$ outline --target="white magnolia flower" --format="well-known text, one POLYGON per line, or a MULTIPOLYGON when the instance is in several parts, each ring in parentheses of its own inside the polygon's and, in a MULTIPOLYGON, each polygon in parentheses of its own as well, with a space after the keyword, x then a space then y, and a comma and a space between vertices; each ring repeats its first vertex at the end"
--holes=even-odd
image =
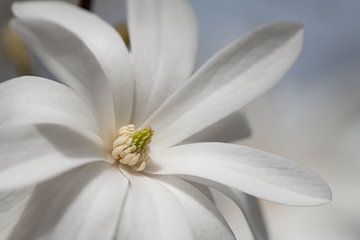
MULTIPOLYGON (((131 42, 131 55, 114 29, 94 15, 68 4, 57 2, 32 2, 15 4, 13 8, 16 19, 11 23, 62 84, 38 77, 21 77, 0 84, 0 180, 0 190, 9 192, 6 199, 16 199, 19 194, 11 190, 37 185, 22 214, 13 215, 2 210, 1 227, 15 225, 9 239, 198 239, 235 239, 226 222, 211 201, 189 181, 211 187, 228 195, 239 205, 243 204, 242 192, 275 202, 292 205, 315 205, 328 202, 332 196, 328 186, 320 177, 304 166, 281 157, 243 146, 217 142, 193 142, 198 141, 218 141, 228 134, 239 136, 243 133, 228 123, 236 111, 272 87, 293 63, 301 48, 303 35, 302 26, 295 23, 277 23, 263 27, 226 47, 194 74, 190 76, 194 64, 197 34, 195 18, 186 2, 181 0, 130 0, 128 4, 128 18, 131 42)), ((250 214, 247 220, 254 222, 250 214)))

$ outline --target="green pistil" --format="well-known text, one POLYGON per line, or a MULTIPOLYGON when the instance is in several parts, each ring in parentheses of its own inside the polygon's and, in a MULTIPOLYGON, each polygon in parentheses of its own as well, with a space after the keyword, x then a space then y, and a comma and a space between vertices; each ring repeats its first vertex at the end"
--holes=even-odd
POLYGON ((142 152, 145 148, 151 141, 152 136, 154 131, 150 128, 142 128, 144 129, 140 129, 135 132, 132 137, 132 145, 135 145, 136 147, 136 151, 138 152, 142 152))

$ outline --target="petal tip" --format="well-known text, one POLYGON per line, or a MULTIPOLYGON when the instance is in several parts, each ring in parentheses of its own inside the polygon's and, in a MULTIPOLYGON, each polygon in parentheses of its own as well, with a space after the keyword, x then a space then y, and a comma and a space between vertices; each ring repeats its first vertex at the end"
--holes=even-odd
POLYGON ((304 36, 304 27, 303 23, 299 22, 294 22, 288 21, 290 22, 274 22, 264 27, 267 29, 270 29, 278 34, 285 35, 287 35, 289 38, 298 37, 298 39, 302 41, 304 36))
POLYGON ((18 2, 13 2, 11 5, 11 11, 15 16, 19 15, 16 13, 18 13, 18 9, 22 6, 20 5, 24 3, 18 2))
POLYGON ((309 201, 304 203, 303 205, 301 204, 298 206, 319 206, 324 205, 332 201, 332 191, 329 185, 323 180, 322 186, 320 186, 319 192, 316 197, 309 201))
POLYGON ((314 204, 314 206, 319 205, 323 205, 328 203, 332 201, 332 191, 329 185, 323 178, 318 175, 318 176, 320 179, 320 185, 319 189, 320 193, 318 199, 318 204, 314 204))
POLYGON ((46 8, 51 7, 55 8, 62 7, 78 7, 75 5, 67 2, 61 1, 41 1, 25 2, 21 2, 17 1, 11 4, 11 10, 15 17, 25 17, 29 15, 28 12, 32 12, 33 7, 40 8, 41 8, 42 11, 44 7, 46 8))
POLYGON ((290 30, 291 29, 294 33, 294 35, 298 35, 302 41, 304 37, 304 27, 303 23, 299 22, 289 22, 287 23, 290 30))
POLYGON ((325 187, 327 188, 324 191, 323 203, 321 204, 325 204, 328 203, 332 201, 332 191, 329 185, 326 183, 325 187))
POLYGON ((26 8, 29 6, 36 4, 38 4, 38 2, 23 2, 15 1, 17 2, 13 2, 11 6, 11 10, 14 16, 17 17, 22 17, 23 14, 26 13, 26 8))
POLYGON ((274 22, 270 24, 270 26, 274 26, 285 29, 290 30, 294 32, 299 32, 303 31, 304 27, 304 24, 300 22, 293 21, 288 21, 284 22, 274 22))

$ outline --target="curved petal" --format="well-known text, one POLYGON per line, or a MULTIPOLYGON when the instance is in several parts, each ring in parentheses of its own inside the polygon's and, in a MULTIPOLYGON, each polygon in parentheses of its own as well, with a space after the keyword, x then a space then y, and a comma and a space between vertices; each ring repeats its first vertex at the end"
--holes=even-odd
MULTIPOLYGON (((244 215, 253 236, 255 240, 268 240, 269 238, 266 227, 265 223, 260 206, 257 199, 254 197, 239 191, 236 191, 228 187, 224 186, 221 190, 221 192, 213 189, 210 191, 214 192, 215 191, 217 202, 223 203, 225 198, 229 198, 237 205, 244 215)), ((225 214, 225 217, 228 221, 230 226, 235 225, 237 224, 231 222, 231 217, 227 219, 225 214)))
POLYGON ((197 25, 196 20, 191 8, 186 0, 127 0, 129 30, 130 36, 132 64, 133 64, 136 83, 136 88, 135 113, 133 121, 136 124, 141 124, 152 112, 156 110, 165 99, 182 83, 187 80, 192 70, 196 56, 197 40, 197 25))
POLYGON ((297 163, 278 156, 247 147, 233 144, 215 143, 199 143, 179 146, 152 152, 151 157, 154 161, 146 169, 147 172, 157 174, 173 174, 181 176, 187 179, 213 187, 221 191, 221 189, 224 185, 249 194, 275 202, 292 205, 316 205, 328 202, 331 198, 331 191, 325 181, 319 176, 308 168, 297 163))
POLYGON ((217 122, 198 132, 181 142, 181 144, 193 143, 202 142, 232 142, 240 140, 250 136, 251 132, 249 124, 246 118, 244 113, 238 111, 234 113, 217 122))
POLYGON ((173 240, 194 239, 190 224, 186 214, 177 200, 169 191, 166 187, 156 180, 142 175, 129 175, 129 179, 131 183, 126 201, 123 209, 116 239, 139 240, 151 240, 155 239, 160 240, 166 240, 171 239, 173 240))
POLYGON ((86 100, 89 105, 93 106, 98 118, 102 124, 104 132, 108 134, 113 131, 114 123, 114 111, 117 118, 116 125, 120 126, 128 123, 131 117, 133 98, 133 82, 130 62, 127 49, 118 33, 108 24, 93 14, 68 3, 52 1, 41 1, 37 2, 30 2, 14 3, 13 11, 17 18, 13 22, 13 26, 31 47, 53 74, 78 92, 86 100))
POLYGON ((22 213, 25 208, 27 202, 32 192, 32 188, 23 189, 14 191, 5 192, 1 192, 0 195, 0 239, 8 239, 14 227, 21 217, 22 213))
POLYGON ((106 159, 107 155, 98 145, 81 134, 67 127, 53 124, 38 124, 36 125, 19 125, 0 128, 0 191, 10 190, 43 182, 72 169, 90 162, 99 161, 106 159))
MULTIPOLYGON (((191 185, 199 190, 204 194, 216 205, 227 221, 232 229, 234 230, 235 236, 240 232, 238 222, 234 222, 238 220, 238 216, 234 216, 235 214, 232 208, 230 211, 223 211, 224 204, 227 204, 227 201, 233 201, 242 213, 246 220, 248 226, 255 240, 267 240, 269 239, 267 231, 266 226, 258 200, 254 197, 239 191, 235 191, 235 190, 225 186, 221 187, 221 193, 219 190, 211 189, 204 185, 194 182, 190 182, 191 185)), ((224 206, 228 208, 232 206, 224 206)))
POLYGON ((0 128, 12 126, 31 124, 59 124, 74 129, 86 135, 101 143, 101 132, 99 126, 91 112, 81 99, 68 87, 64 85, 47 79, 36 77, 25 76, 6 81, 0 84, 0 128))
POLYGON ((178 178, 172 177, 163 177, 156 178, 164 183, 169 190, 173 193, 176 198, 180 203, 188 216, 190 222, 194 233, 197 239, 218 240, 231 240, 229 239, 235 240, 234 236, 228 225, 223 217, 212 202, 204 195, 198 190, 192 186, 188 183, 178 178))
POLYGON ((205 185, 195 182, 190 181, 186 181, 190 184, 195 188, 198 190, 204 195, 212 202, 214 203, 214 200, 213 193, 212 193, 210 188, 205 185))
POLYGON ((158 132, 152 141, 160 147, 164 147, 176 144, 231 114, 250 102, 274 86, 290 67, 298 55, 302 46, 303 34, 302 25, 295 23, 276 23, 262 28, 229 45, 211 59, 181 88, 162 105, 144 125, 150 125, 158 132))
POLYGON ((105 163, 94 163, 72 171, 37 187, 34 192, 20 221, 15 228, 10 239, 23 240, 53 240, 72 239, 83 240, 100 239, 109 240, 114 239, 115 232, 122 205, 125 198, 128 186, 127 179, 115 168, 105 163))

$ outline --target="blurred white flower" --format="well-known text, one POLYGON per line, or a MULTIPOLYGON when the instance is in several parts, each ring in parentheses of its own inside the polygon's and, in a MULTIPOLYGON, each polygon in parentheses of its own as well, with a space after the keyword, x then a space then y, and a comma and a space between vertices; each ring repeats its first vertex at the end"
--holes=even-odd
MULTIPOLYGON (((32 63, 32 59, 27 50, 23 42, 15 32, 11 30, 8 26, 9 20, 12 17, 11 8, 12 3, 16 0, 2 0, 0 3, 0 67, 0 82, 12 77, 17 76, 16 73, 23 75, 26 74, 26 75, 33 74, 34 63, 32 63)), ((74 3, 79 1, 73 0, 61 0, 63 1, 70 2, 74 3)), ((30 0, 22 0, 25 1, 32 1, 30 0)))
MULTIPOLYGON (((20 3, 13 5, 15 16, 12 25, 48 68, 63 84, 37 77, 23 77, 10 80, 0 85, 1 102, 0 125, 0 187, 2 191, 37 185, 21 216, 6 218, 0 222, 1 226, 15 226, 9 239, 235 239, 222 215, 208 198, 188 181, 214 188, 226 194, 239 205, 243 205, 242 192, 280 203, 302 206, 326 203, 331 199, 330 189, 321 178, 306 167, 278 156, 243 146, 218 142, 230 134, 235 139, 243 136, 243 130, 234 129, 229 119, 238 119, 237 111, 273 86, 293 63, 301 49, 303 34, 302 25, 294 23, 277 23, 263 27, 234 42, 221 51, 194 74, 190 76, 195 58, 197 37, 196 21, 189 6, 183 0, 130 0, 128 4, 128 16, 131 44, 131 55, 115 30, 95 15, 68 4, 57 2, 42 2, 20 3)), ((8 195, 11 200, 22 196, 16 192, 8 195)))

